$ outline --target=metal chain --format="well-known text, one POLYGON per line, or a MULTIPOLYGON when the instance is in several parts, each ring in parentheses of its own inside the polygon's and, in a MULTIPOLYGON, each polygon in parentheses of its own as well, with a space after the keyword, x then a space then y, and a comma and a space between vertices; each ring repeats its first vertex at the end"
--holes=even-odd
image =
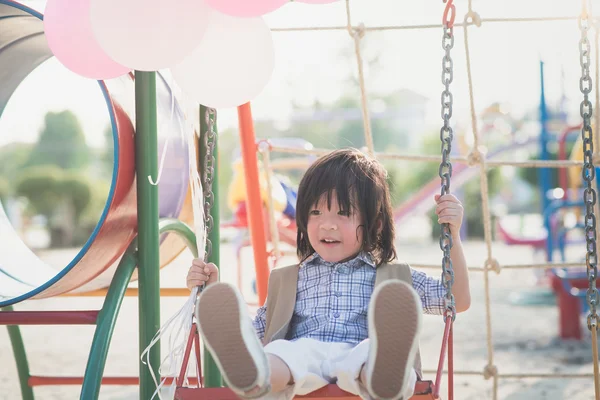
MULTIPOLYGON (((442 47, 445 51, 442 63, 442 81, 444 88, 441 97, 441 116, 443 120, 443 124, 440 133, 442 160, 439 169, 439 175, 441 179, 441 196, 450 193, 450 181, 452 173, 452 165, 450 161, 451 146, 453 137, 453 130, 450 125, 450 120, 452 116, 453 97, 450 91, 450 85, 453 80, 453 63, 450 52, 454 45, 453 24, 455 10, 451 0, 450 0, 444 14, 444 22, 442 43, 442 47), (452 12, 451 16, 447 15, 450 9, 452 12)), ((442 282, 447 292, 445 300, 446 314, 445 312, 444 321, 450 316, 454 320, 456 316, 455 298, 452 292, 452 288, 454 281, 454 274, 450 252, 453 244, 449 225, 446 223, 441 225, 440 247, 443 252, 442 267, 442 282)))
POLYGON ((212 243, 208 237, 213 228, 214 223, 211 211, 214 201, 214 194, 212 190, 212 185, 214 180, 215 162, 215 158, 214 151, 216 143, 216 133, 215 129, 216 119, 216 109, 212 108, 206 107, 206 111, 204 116, 207 127, 204 137, 205 150, 206 152, 204 159, 203 174, 204 208, 205 221, 206 243, 205 262, 208 262, 212 252, 212 243))
POLYGON ((579 27, 581 31, 581 38, 579 43, 580 57, 580 62, 582 73, 580 80, 580 89, 583 96, 583 100, 580 105, 580 113, 583 120, 581 135, 582 133, 584 163, 582 171, 582 176, 586 186, 584 192, 584 201, 586 210, 585 221, 586 243, 586 262, 589 285, 587 292, 587 300, 590 310, 587 318, 588 330, 597 329, 598 317, 596 308, 598 301, 598 292, 596 286, 597 271, 596 218, 594 212, 594 207, 596 203, 596 193, 592 185, 595 175, 595 170, 593 162, 593 135, 591 121, 593 109, 589 96, 593 86, 590 74, 590 60, 591 46, 587 35, 592 23, 590 16, 585 8, 579 19, 579 27))

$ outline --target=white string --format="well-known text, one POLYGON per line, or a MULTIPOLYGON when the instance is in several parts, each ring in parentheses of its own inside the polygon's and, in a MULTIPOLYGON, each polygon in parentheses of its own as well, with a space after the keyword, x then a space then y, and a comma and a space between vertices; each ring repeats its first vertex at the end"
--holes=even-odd
MULTIPOLYGON (((182 366, 189 333, 191 332, 192 320, 198 289, 194 287, 187 300, 178 312, 174 315, 160 328, 147 348, 141 353, 141 361, 149 367, 156 389, 150 400, 158 396, 159 400, 164 400, 164 394, 161 394, 161 389, 165 386, 166 378, 170 377, 174 378, 170 386, 169 398, 173 398, 176 385, 176 378, 182 366), (162 338, 168 334, 167 344, 168 348, 167 355, 161 362, 159 369, 159 375, 165 377, 159 382, 160 377, 156 377, 150 364, 149 353, 150 349, 162 338)), ((200 175, 196 162, 196 144, 198 137, 193 125, 187 135, 179 118, 179 126, 182 138, 187 138, 189 181, 191 191, 194 226, 194 230, 197 240, 197 252, 199 258, 204 259, 206 236, 203 203, 203 193, 200 175)), ((187 377, 190 365, 187 365, 183 384, 188 385, 187 377)))

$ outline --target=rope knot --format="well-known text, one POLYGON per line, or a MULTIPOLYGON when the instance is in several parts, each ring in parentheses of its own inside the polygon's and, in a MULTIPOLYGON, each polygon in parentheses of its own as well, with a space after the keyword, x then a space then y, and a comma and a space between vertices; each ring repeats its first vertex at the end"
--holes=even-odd
POLYGON ((366 28, 364 24, 365 23, 360 23, 357 27, 353 27, 349 26, 348 28, 349 32, 353 39, 361 39, 365 36, 366 32, 366 28))
POLYGON ((475 148, 476 149, 472 149, 467 158, 468 164, 471 167, 481 164, 483 160, 483 154, 480 150, 475 148))
POLYGON ((485 267, 488 271, 489 270, 496 272, 496 274, 500 274, 501 270, 501 267, 498 261, 494 258, 490 258, 486 261, 485 266, 485 267))
POLYGON ((472 10, 469 10, 465 16, 465 17, 464 21, 466 25, 474 25, 478 27, 480 27, 482 22, 481 19, 480 15, 476 12, 472 10))
POLYGON ((486 365, 483 371, 483 375, 485 380, 489 380, 490 378, 497 377, 498 373, 498 370, 496 366, 494 365, 489 364, 487 365, 486 365))
POLYGON ((257 148, 259 152, 264 153, 268 151, 272 151, 272 145, 269 140, 262 139, 257 142, 257 148))

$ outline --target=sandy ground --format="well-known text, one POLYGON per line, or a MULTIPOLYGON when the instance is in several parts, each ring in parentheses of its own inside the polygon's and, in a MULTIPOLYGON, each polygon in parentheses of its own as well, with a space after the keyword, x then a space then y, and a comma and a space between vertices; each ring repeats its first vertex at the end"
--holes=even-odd
MULTIPOLYGON (((492 301, 493 361, 501 373, 592 373, 591 343, 588 337, 583 344, 557 342, 557 310, 554 306, 516 307, 509 300, 511 294, 530 288, 535 274, 531 271, 504 270, 500 275, 490 274, 491 297, 492 301)), ((35 374, 83 375, 94 327, 82 327, 47 326, 22 328, 31 370, 35 374)), ((471 278, 473 304, 469 311, 458 316, 455 329, 455 366, 457 370, 482 372, 488 358, 486 334, 483 273, 473 271, 471 278)), ((500 379, 498 398, 508 400, 553 399, 593 399, 593 378, 573 379, 532 379, 500 379)), ((105 372, 106 376, 125 375, 138 375, 138 306, 136 298, 126 298, 123 304, 112 342, 105 372)), ((19 399, 20 394, 16 370, 6 329, 0 327, 0 399, 19 399)), ((436 369, 443 326, 441 317, 427 316, 421 346, 424 368, 430 370, 436 369)), ((16 306, 17 310, 52 310, 97 309, 101 307, 102 298, 54 298, 23 303, 16 306)), ((455 377, 455 400, 492 399, 492 381, 479 376, 459 376, 455 377)), ((400 258, 410 262, 439 263, 441 258, 439 248, 435 242, 427 243, 420 242, 398 246, 400 258)), ((186 252, 161 273, 161 286, 166 287, 182 287, 191 256, 186 252)), ((533 262, 532 252, 527 248, 508 247, 496 242, 493 253, 502 265, 533 262)), ((79 399, 79 387, 51 387, 35 388, 36 399, 79 399)), ((137 387, 104 386, 99 397, 104 400, 131 400, 139 398, 137 387)), ((231 244, 223 244, 221 254, 224 280, 233 282, 236 278, 234 252, 231 244)), ((481 242, 466 242, 465 247, 468 261, 470 266, 482 266, 486 256, 485 244, 481 242)), ((243 252, 244 266, 244 294, 249 302, 255 299, 249 287, 254 272, 251 251, 243 252)), ((164 298, 161 302, 161 320, 165 321, 183 306, 185 298, 164 298)), ((70 255, 67 251, 47 253, 43 256, 57 264, 70 255)), ((438 276, 440 272, 431 270, 431 274, 438 276)))

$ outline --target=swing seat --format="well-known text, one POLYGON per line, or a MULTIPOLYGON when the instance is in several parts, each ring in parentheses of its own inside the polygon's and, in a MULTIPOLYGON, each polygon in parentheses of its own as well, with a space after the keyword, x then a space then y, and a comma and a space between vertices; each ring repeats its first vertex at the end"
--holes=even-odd
MULTIPOLYGON (((194 388, 178 387, 176 390, 174 400, 237 400, 239 399, 229 388, 194 388)), ((327 386, 307 395, 300 396, 296 396, 295 399, 328 400, 359 400, 361 399, 357 396, 344 391, 334 384, 331 384, 327 386)), ((440 400, 439 397, 434 397, 433 385, 433 381, 418 381, 415 388, 415 393, 409 400, 440 400)))
MULTIPOLYGON (((181 370, 179 376, 176 380, 176 390, 174 396, 174 400, 235 400, 239 398, 228 388, 184 387, 183 384, 189 360, 193 347, 195 351, 196 359, 197 376, 202 376, 202 364, 197 361, 201 359, 200 350, 200 339, 195 322, 191 328, 185 352, 181 370)), ((333 383, 307 395, 295 396, 295 399, 330 400, 361 400, 358 396, 349 393, 343 390, 333 383)), ((441 352, 436 380, 437 385, 439 385, 441 374, 441 370, 444 360, 446 349, 448 349, 450 377, 452 377, 453 364, 452 359, 452 318, 447 318, 445 325, 441 352)), ((440 400, 439 393, 439 388, 431 381, 418 380, 416 384, 414 393, 409 400, 440 400)), ((449 379, 449 393, 452 393, 453 380, 449 379)), ((202 386, 202 378, 199 385, 202 386)))

